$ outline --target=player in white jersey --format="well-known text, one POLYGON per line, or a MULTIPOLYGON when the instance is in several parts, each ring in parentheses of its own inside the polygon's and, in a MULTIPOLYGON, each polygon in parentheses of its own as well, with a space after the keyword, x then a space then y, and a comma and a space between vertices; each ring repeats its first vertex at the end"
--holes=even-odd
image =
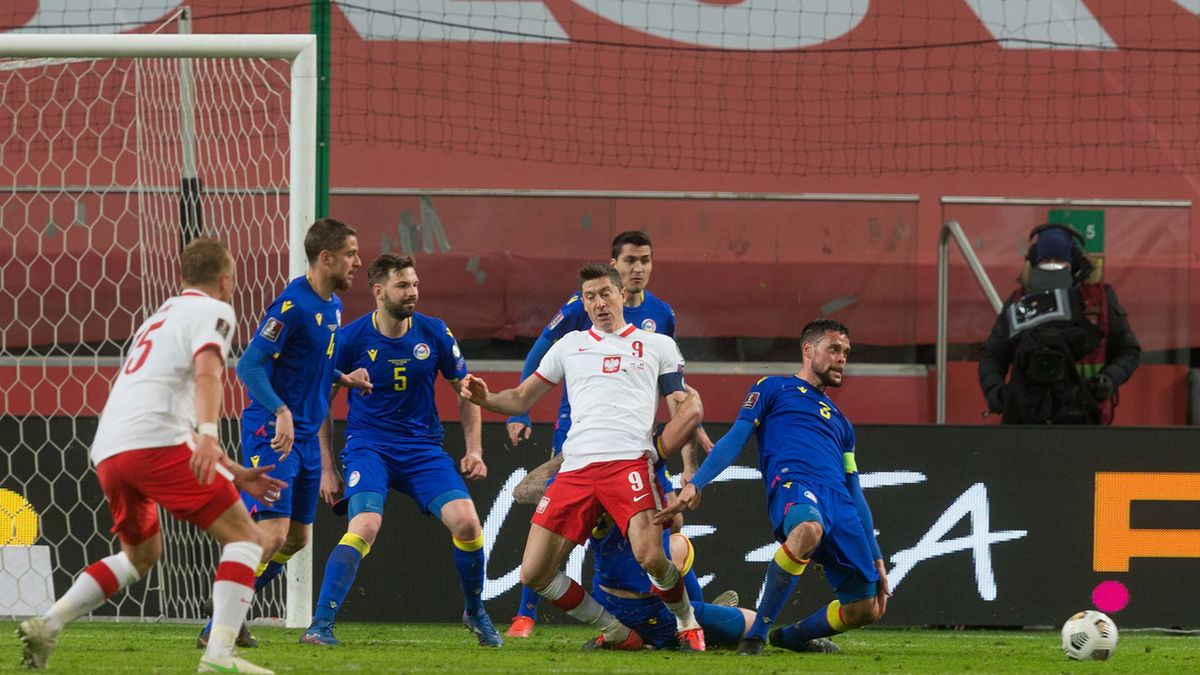
POLYGON ((619 649, 639 649, 642 638, 621 623, 559 569, 574 546, 583 544, 601 512, 607 512, 630 541, 634 556, 651 579, 653 589, 676 616, 681 650, 704 651, 703 631, 697 623, 677 568, 667 559, 662 546, 662 528, 652 522, 653 511, 663 508, 665 499, 658 489, 653 463, 660 458, 651 438, 659 396, 665 397, 672 417, 687 396, 683 380, 683 360, 673 338, 637 329, 623 320, 625 293, 619 273, 608 264, 584 265, 579 274, 581 297, 594 326, 588 330, 569 333, 553 345, 534 373, 515 388, 492 394, 482 379, 468 374, 459 394, 480 406, 507 415, 523 414, 563 380, 572 403, 571 428, 563 445, 564 465, 535 510, 521 568, 521 581, 568 614, 601 630, 601 645, 619 649))
POLYGON ((210 533, 223 547, 213 586, 214 630, 198 672, 272 673, 234 655, 234 641, 253 596, 254 573, 262 553, 259 534, 239 497, 237 487, 271 501, 286 484, 265 474, 274 467, 245 468, 229 460, 219 443, 217 423, 222 405, 224 368, 236 319, 230 301, 234 286, 233 259, 221 243, 200 238, 185 246, 181 260, 184 291, 164 303, 137 330, 102 413, 91 452, 114 522, 112 531, 121 541, 121 552, 91 564, 45 615, 22 622, 17 632, 24 645, 24 665, 44 669, 63 627, 147 574, 161 556, 163 546, 156 506, 210 533))

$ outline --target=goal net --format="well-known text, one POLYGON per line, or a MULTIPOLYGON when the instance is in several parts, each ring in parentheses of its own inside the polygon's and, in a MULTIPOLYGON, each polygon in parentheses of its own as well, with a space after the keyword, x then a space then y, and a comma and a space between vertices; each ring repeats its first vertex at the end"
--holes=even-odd
MULTIPOLYGON (((0 542, 5 548, 48 546, 54 589, 60 595, 88 563, 111 553, 117 545, 88 452, 100 412, 132 332, 151 311, 180 288, 179 255, 183 243, 199 235, 227 242, 236 260, 238 322, 233 356, 246 346, 259 316, 300 264, 303 252, 291 244, 313 218, 312 152, 315 111, 313 38, 306 36, 127 35, 123 36, 0 36, 0 252, 4 259, 0 309, 0 462, 7 464, 1 487, 8 491, 0 502, 0 542)), ((147 578, 96 612, 134 619, 198 619, 204 615, 219 551, 205 535, 162 512, 165 557, 147 578)), ((234 376, 228 378, 222 438, 226 450, 238 451, 238 417, 246 395, 234 376)), ((284 584, 279 583, 258 597, 252 617, 285 617, 284 584)), ((19 578, 21 593, 46 586, 19 578)), ((307 614, 308 593, 299 606, 307 614)), ((17 598, 31 606, 38 598, 17 598)), ((16 613, 0 605, 0 615, 16 613)))

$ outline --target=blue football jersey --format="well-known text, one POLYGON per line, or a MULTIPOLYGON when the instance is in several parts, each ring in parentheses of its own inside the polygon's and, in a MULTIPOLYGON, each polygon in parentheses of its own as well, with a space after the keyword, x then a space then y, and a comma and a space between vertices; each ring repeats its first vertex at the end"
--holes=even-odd
MULTIPOLYGON (((266 367, 271 386, 292 412, 296 440, 314 440, 328 411, 332 390, 334 362, 341 319, 342 302, 335 293, 328 301, 315 292, 306 276, 294 278, 267 310, 247 348, 263 351, 273 357, 266 367)), ((273 420, 274 412, 252 398, 243 415, 252 420, 273 420)))
MULTIPOLYGON (((636 307, 625 306, 623 315, 626 322, 648 332, 661 333, 674 338, 676 328, 674 312, 670 305, 647 290, 643 290, 643 302, 636 307)), ((542 336, 552 342, 556 342, 570 332, 587 330, 592 327, 591 319, 585 310, 578 292, 569 298, 543 330, 542 336)), ((566 388, 564 386, 558 417, 558 429, 555 439, 564 439, 571 423, 570 418, 571 408, 566 388)), ((556 443, 555 454, 561 451, 560 443, 556 443)))
POLYGON ((412 443, 418 445, 441 445, 443 429, 435 404, 434 385, 439 372, 447 381, 459 381, 468 374, 467 365, 450 330, 442 320, 417 313, 413 313, 408 331, 401 338, 390 338, 379 333, 373 312, 356 320, 344 329, 337 358, 338 369, 347 373, 362 367, 369 372, 374 391, 350 390, 346 438, 368 435, 390 443, 412 443))
POLYGON ((750 390, 737 419, 755 423, 760 470, 769 490, 775 477, 786 480, 790 474, 798 473, 805 478, 845 492, 846 468, 845 453, 853 453, 855 446, 854 428, 828 397, 807 382, 795 376, 769 376, 758 381, 750 390))

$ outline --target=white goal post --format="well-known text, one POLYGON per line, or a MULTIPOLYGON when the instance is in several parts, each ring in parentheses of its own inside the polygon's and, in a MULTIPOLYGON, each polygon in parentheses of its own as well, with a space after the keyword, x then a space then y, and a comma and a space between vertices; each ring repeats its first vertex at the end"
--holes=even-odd
MULTIPOLYGON (((10 380, 0 388, 0 461, 12 467, 0 496, 38 513, 37 543, 51 547, 57 591, 83 569, 79 561, 114 541, 100 524, 103 506, 84 498, 82 461, 95 427, 72 420, 106 390, 130 328, 177 286, 179 238, 209 233, 249 250, 251 275, 239 267, 237 309, 242 347, 272 297, 306 268, 303 238, 316 213, 317 52, 315 35, 164 35, 0 34, 0 119, 0 180, 0 254, 13 262, 0 267, 0 309, 11 315, 0 326, 0 376, 10 380), (188 180, 196 180, 196 199, 212 202, 204 230, 187 233, 188 180), (196 144, 191 135, 193 96, 200 124, 221 138, 196 144), (208 82, 193 90, 191 62, 212 63, 208 82), (192 175, 197 155, 218 177, 204 186, 192 175), (150 104, 116 100, 115 89, 121 96, 174 99, 150 104), (256 221, 255 209, 265 213, 263 234, 244 234, 256 221), (248 64, 264 62, 267 75, 257 79, 248 64), (152 138, 134 118, 144 114, 154 129, 152 138), (110 62, 139 64, 114 75, 110 62), (256 139, 253 125, 264 125, 269 142, 256 139), (277 113, 275 121, 261 121, 266 108, 277 113), (226 154, 233 145, 243 149, 237 158, 226 154), (253 163, 260 161, 278 165, 264 170, 253 163)), ((154 589, 117 602, 116 616, 140 619, 196 619, 208 591, 193 580, 213 573, 209 552, 173 556, 168 540, 165 559, 143 584, 154 589), (173 590, 188 596, 186 606, 171 603, 173 590), (165 566, 186 566, 175 581, 165 566)), ((289 562, 283 618, 288 627, 306 626, 312 611, 311 545, 289 562)), ((228 448, 237 447, 236 417, 242 401, 225 401, 223 443, 228 448)), ((4 507, 0 519, 17 523, 20 515, 4 507)), ((27 544, 0 537, 0 546, 27 544)), ((163 523, 170 539, 169 515, 163 523)))

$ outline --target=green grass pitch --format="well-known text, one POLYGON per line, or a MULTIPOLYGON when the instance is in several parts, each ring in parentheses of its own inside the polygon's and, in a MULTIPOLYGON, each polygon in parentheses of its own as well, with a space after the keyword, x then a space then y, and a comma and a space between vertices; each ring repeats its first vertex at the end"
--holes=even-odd
MULTIPOLYGON (((354 624, 339 625, 336 631, 344 646, 325 648, 298 644, 299 630, 257 626, 253 629, 263 646, 243 653, 252 661, 281 673, 397 673, 420 672, 526 673, 588 672, 687 673, 897 673, 1171 673, 1200 672, 1200 638, 1134 633, 1122 635, 1115 658, 1107 662, 1073 663, 1060 653, 1057 631, 958 631, 867 629, 836 637, 843 653, 837 655, 797 654, 769 647, 762 658, 738 657, 730 650, 714 650, 707 654, 583 652, 578 648, 593 635, 588 628, 570 625, 540 625, 530 640, 509 640, 502 650, 481 649, 461 626, 441 624, 354 624)), ((67 628, 51 661, 50 673, 147 673, 194 672, 201 652, 192 646, 199 627, 185 624, 158 624, 79 622, 67 628)), ((0 657, 0 673, 20 672, 20 644, 14 636, 16 622, 0 622, 7 640, 6 657, 0 657)))

